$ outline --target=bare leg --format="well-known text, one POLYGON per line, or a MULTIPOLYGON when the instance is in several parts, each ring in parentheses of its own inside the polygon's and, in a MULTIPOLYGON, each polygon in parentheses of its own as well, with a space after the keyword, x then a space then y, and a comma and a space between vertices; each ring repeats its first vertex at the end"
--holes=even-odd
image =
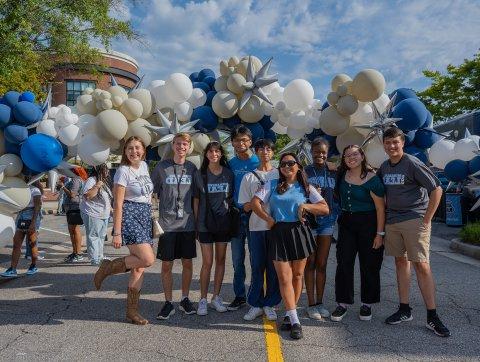
POLYGON ((213 262, 213 245, 205 243, 200 243, 202 255, 202 265, 200 273, 200 280, 201 298, 207 298, 209 284, 210 280, 211 270, 213 262))
POLYGON ((291 310, 296 309, 296 302, 294 288, 292 284, 292 268, 289 262, 277 261, 273 261, 276 272, 279 280, 279 284, 280 290, 285 307, 286 310, 291 310))
POLYGON ((408 304, 409 302, 410 276, 410 263, 406 257, 395 257, 397 280, 400 303, 408 304))
POLYGON ((429 262, 414 262, 413 264, 416 272, 418 283, 420 289, 427 309, 436 309, 435 296, 435 287, 433 277, 430 266, 429 262))
POLYGON ((215 263, 214 286, 214 290, 213 295, 214 297, 220 294, 221 289, 224 277, 225 269, 225 263, 226 257, 227 243, 215 243, 215 263))
POLYGON ((173 278, 172 275, 173 261, 162 261, 161 276, 162 283, 164 291, 165 299, 167 301, 172 301, 173 278))
POLYGON ((315 280, 316 272, 315 274, 316 268, 316 257, 318 245, 318 236, 317 238, 317 247, 313 254, 308 257, 307 260, 305 270, 305 284, 308 302, 309 306, 316 304, 315 297, 315 280))
POLYGON ((316 287, 316 303, 323 303, 323 298, 326 280, 326 270, 327 264, 331 243, 331 235, 321 235, 316 238, 320 241, 317 245, 315 265, 316 265, 315 273, 316 287))
POLYGON ((298 305, 298 302, 300 298, 303 288, 303 278, 306 262, 306 257, 305 259, 297 260, 291 262, 292 270, 292 283, 294 291, 295 299, 295 306, 298 305))
POLYGON ((184 296, 188 296, 192 279, 193 271, 193 264, 192 259, 182 259, 182 268, 183 266, 182 273, 182 297, 184 296))
POLYGON ((154 264, 155 259, 152 247, 148 244, 139 244, 137 245, 129 245, 128 247, 131 255, 125 258, 125 264, 128 269, 131 269, 128 286, 137 290, 141 290, 143 281, 144 269, 154 264))
POLYGON ((23 242, 25 236, 24 232, 20 230, 16 230, 16 231, 13 238, 13 246, 11 260, 11 267, 15 269, 16 269, 18 264, 21 253, 21 246, 23 242))

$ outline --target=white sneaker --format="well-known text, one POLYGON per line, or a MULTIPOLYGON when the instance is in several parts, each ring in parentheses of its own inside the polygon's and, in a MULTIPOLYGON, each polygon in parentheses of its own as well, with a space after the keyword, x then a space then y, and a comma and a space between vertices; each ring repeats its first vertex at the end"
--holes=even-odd
POLYGON ((270 321, 276 321, 277 319, 277 315, 275 309, 272 307, 266 306, 262 308, 265 314, 267 319, 270 321))
POLYGON ((309 318, 312 319, 322 321, 323 319, 323 318, 316 306, 310 306, 308 307, 307 308, 307 313, 309 318))
POLYGON ((323 318, 328 318, 330 316, 330 312, 322 305, 324 304, 320 304, 316 305, 316 308, 320 314, 323 318))
POLYGON ((263 309, 261 308, 255 307, 251 307, 248 312, 244 315, 243 319, 247 321, 252 321, 256 318, 263 315, 263 309))
POLYGON ((223 303, 223 301, 221 297, 219 296, 215 296, 215 297, 211 299, 211 305, 217 312, 222 313, 227 312, 227 308, 223 303))
POLYGON ((208 314, 208 306, 207 299, 205 298, 201 298, 198 304, 197 315, 204 316, 208 314))

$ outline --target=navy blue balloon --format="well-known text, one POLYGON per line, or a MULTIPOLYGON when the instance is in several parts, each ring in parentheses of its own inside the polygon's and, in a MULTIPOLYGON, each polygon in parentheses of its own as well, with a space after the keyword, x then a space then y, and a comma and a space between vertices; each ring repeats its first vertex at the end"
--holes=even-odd
POLYGON ((24 164, 23 165, 21 173, 24 175, 28 176, 32 176, 38 173, 33 170, 29 168, 24 164))
POLYGON ((470 171, 469 172, 469 167, 467 162, 462 160, 457 159, 449 162, 445 167, 444 172, 445 176, 449 181, 458 182, 465 180, 468 176, 470 171))
POLYGON ((218 118, 212 108, 208 106, 202 106, 195 108, 192 114, 191 119, 193 121, 199 119, 200 121, 193 127, 196 129, 204 133, 210 132, 217 128, 218 122, 218 118))
POLYGON ((430 148, 435 142, 439 141, 442 137, 436 133, 435 133, 433 129, 430 129, 426 128, 424 129, 420 129, 416 131, 415 138, 414 142, 416 146, 422 149, 430 148))
POLYGON ((210 106, 212 106, 212 102, 213 98, 216 94, 217 92, 212 90, 207 93, 207 98, 205 104, 205 105, 210 106))
POLYGON ((266 139, 270 139, 271 141, 275 143, 277 139, 277 135, 273 130, 269 129, 264 131, 264 138, 266 139))
POLYGON ((407 88, 399 88, 391 93, 389 96, 390 100, 396 93, 396 98, 394 103, 393 106, 395 106, 402 101, 406 99, 413 98, 417 99, 418 98, 414 90, 407 88))
POLYGON ((29 137, 22 145, 20 154, 22 160, 26 166, 37 173, 48 171, 56 167, 62 161, 63 155, 63 150, 59 141, 52 137, 44 134, 36 134, 29 137))
POLYGON ((424 124, 423 124, 422 128, 432 128, 433 126, 433 117, 431 113, 427 110, 427 117, 424 124))
POLYGON ((194 72, 190 74, 189 79, 193 82, 191 83, 196 82, 198 81, 199 72, 194 72))
POLYGON ((392 117, 397 118, 402 118, 402 120, 396 122, 397 126, 405 132, 417 129, 422 126, 425 122, 427 115, 427 110, 425 106, 419 99, 415 98, 409 98, 402 101, 396 106, 393 109, 392 117))
POLYGON ((209 76, 206 77, 201 81, 207 84, 213 89, 214 84, 216 80, 215 77, 209 76))
POLYGON ((416 131, 417 130, 411 130, 413 131, 405 132, 404 131, 405 139, 405 146, 409 146, 413 144, 414 142, 416 131))
POLYGON ((468 162, 469 170, 469 175, 473 174, 479 171, 480 171, 480 156, 476 156, 468 162))
POLYGON ((148 146, 146 149, 146 160, 149 161, 159 161, 160 159, 160 157, 158 153, 158 147, 154 147, 148 146))
POLYGON ((329 143, 330 147, 329 148, 329 152, 327 156, 330 157, 340 154, 336 146, 336 136, 332 136, 328 135, 322 135, 322 137, 326 139, 329 143))
POLYGON ((265 116, 258 122, 261 124, 265 131, 270 129, 272 128, 274 124, 271 120, 270 116, 265 116))
POLYGON ((211 77, 215 78, 215 74, 213 70, 209 69, 203 69, 199 72, 198 79, 201 83, 207 77, 211 77))
POLYGON ((306 134, 307 139, 312 142, 313 142, 313 140, 317 138, 325 135, 323 131, 320 129, 313 129, 312 133, 306 134))
POLYGON ((415 146, 407 146, 405 147, 404 148, 404 152, 416 157, 423 162, 423 163, 428 164, 428 157, 424 150, 419 148, 415 146))
POLYGON ((19 98, 19 101, 25 101, 33 103, 35 102, 35 95, 33 92, 29 91, 26 91, 22 93, 19 98))
POLYGON ((236 115, 232 117, 227 119, 223 119, 223 124, 230 129, 232 129, 236 126, 240 124, 241 124, 241 120, 238 115, 236 115))
POLYGON ((4 94, 2 102, 12 108, 18 103, 20 95, 20 93, 15 91, 10 91, 4 94))
POLYGON ((260 139, 264 138, 265 133, 263 127, 257 122, 255 123, 243 123, 243 125, 249 129, 251 131, 252 135, 252 141, 254 142, 260 139))
POLYGON ((12 143, 7 140, 5 140, 5 153, 9 153, 13 154, 20 155, 20 144, 12 143))
POLYGON ((2 129, 6 127, 13 119, 13 115, 11 109, 8 105, 2 104, 0 104, 0 128, 2 129))
POLYGON ((193 88, 199 88, 203 90, 204 90, 205 93, 207 93, 211 90, 210 86, 206 83, 202 82, 194 82, 193 84, 193 88))
POLYGON ((62 149, 63 153, 63 157, 61 158, 64 158, 68 156, 68 146, 67 146, 61 142, 60 142, 62 149))
POLYGON ((322 105, 321 110, 322 111, 329 107, 330 106, 328 102, 326 102, 322 105))
POLYGON ((16 122, 22 125, 28 126, 38 121, 39 117, 41 116, 41 112, 39 108, 36 104, 26 101, 22 101, 17 103, 13 109, 13 114, 16 122))
POLYGON ((25 127, 20 125, 14 124, 12 124, 7 126, 4 130, 4 136, 7 141, 13 144, 19 144, 25 141, 28 137, 28 129, 25 127))

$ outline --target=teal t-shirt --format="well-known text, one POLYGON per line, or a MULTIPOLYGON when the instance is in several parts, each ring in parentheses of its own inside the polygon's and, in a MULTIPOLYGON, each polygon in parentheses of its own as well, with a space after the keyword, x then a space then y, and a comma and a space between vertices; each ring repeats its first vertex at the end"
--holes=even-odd
POLYGON ((370 179, 361 185, 349 184, 343 176, 340 185, 340 199, 341 207, 342 211, 355 212, 375 211, 375 205, 370 193, 371 192, 380 197, 384 197, 385 193, 383 184, 378 176, 374 176, 370 179))

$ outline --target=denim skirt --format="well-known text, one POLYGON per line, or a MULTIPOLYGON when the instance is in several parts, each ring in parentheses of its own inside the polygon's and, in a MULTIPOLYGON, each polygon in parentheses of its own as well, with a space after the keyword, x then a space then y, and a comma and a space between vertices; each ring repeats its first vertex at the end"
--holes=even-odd
POLYGON ((122 221, 122 227, 121 232, 123 245, 133 245, 146 243, 153 244, 152 233, 151 204, 135 202, 125 200, 123 204, 122 221))

